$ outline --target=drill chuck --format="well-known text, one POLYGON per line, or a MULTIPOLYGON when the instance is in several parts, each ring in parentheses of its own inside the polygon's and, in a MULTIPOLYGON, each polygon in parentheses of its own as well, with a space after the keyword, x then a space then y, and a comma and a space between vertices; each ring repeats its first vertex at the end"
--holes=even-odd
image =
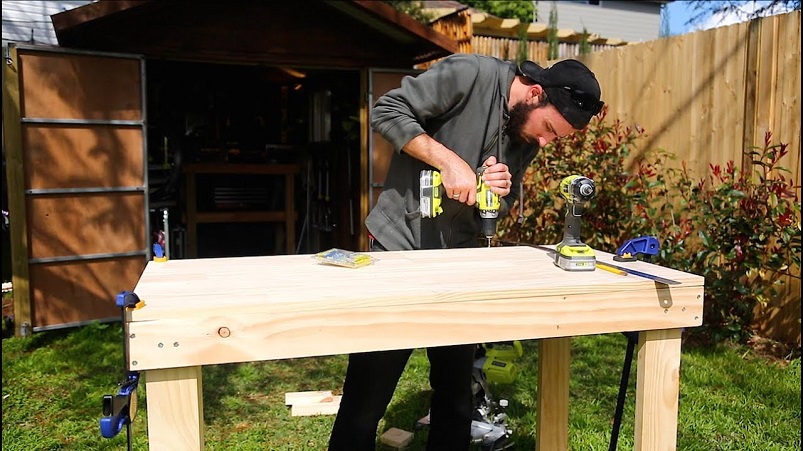
POLYGON ((496 233, 496 217, 492 218, 485 218, 481 218, 481 223, 482 233, 485 238, 490 240, 496 233))
POLYGON ((561 181, 559 189, 562 196, 571 204, 584 203, 589 201, 594 197, 596 190, 593 180, 583 176, 573 175, 565 178, 561 181))

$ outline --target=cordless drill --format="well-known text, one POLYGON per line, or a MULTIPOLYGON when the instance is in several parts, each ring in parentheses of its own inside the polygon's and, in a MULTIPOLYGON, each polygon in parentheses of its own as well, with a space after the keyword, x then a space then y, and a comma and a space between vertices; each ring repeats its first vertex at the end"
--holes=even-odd
POLYGON ((583 243, 580 237, 581 225, 581 219, 585 204, 595 196, 595 183, 587 177, 576 175, 572 175, 563 179, 559 186, 560 194, 566 199, 567 209, 565 220, 563 239, 556 247, 555 259, 554 264, 567 271, 593 271, 596 266, 595 253, 589 246, 583 243))
POLYGON ((487 239, 488 248, 491 246, 491 241, 496 232, 496 222, 499 214, 500 204, 500 196, 492 192, 489 186, 483 182, 482 177, 487 167, 483 166, 477 170, 477 189, 476 204, 479 210, 479 214, 481 219, 481 227, 483 236, 487 239))
MULTIPOLYGON (((492 192, 490 187, 483 182, 482 177, 487 167, 483 166, 477 169, 477 189, 476 202, 481 220, 482 235, 487 239, 489 248, 492 239, 496 232, 496 222, 498 218, 500 206, 500 196, 492 192)), ((422 170, 420 176, 420 212, 424 218, 436 216, 442 212, 442 199, 443 189, 440 172, 431 170, 422 170)))

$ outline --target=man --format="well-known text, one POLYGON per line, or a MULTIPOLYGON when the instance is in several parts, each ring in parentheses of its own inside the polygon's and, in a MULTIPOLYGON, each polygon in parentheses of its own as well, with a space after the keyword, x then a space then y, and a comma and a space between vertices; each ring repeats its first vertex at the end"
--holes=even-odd
MULTIPOLYGON (((599 85, 593 73, 579 61, 565 60, 545 69, 528 60, 520 65, 477 54, 458 54, 446 58, 416 77, 404 77, 401 86, 378 99, 372 111, 371 126, 391 143, 395 150, 381 195, 366 220, 374 251, 477 247, 481 221, 476 210, 477 168, 486 165, 483 180, 501 199, 501 216, 507 212, 518 194, 518 185, 538 149, 555 139, 585 127, 602 106, 599 85), (439 171, 447 199, 442 202, 443 212, 436 217, 422 219, 419 210, 419 172, 426 169, 439 171)), ((408 349, 354 354, 350 356, 341 402, 329 442, 329 451, 374 450, 377 429, 412 350, 408 349)), ((427 348, 430 365, 430 384, 433 389, 427 450, 468 450, 472 415, 471 371, 474 357, 475 344, 427 348)))

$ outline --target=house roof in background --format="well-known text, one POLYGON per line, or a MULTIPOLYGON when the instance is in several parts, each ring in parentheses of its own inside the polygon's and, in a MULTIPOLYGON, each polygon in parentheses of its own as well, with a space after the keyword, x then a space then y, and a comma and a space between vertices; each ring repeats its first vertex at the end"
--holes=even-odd
MULTIPOLYGON (((477 36, 486 36, 512 38, 518 38, 521 30, 525 29, 529 40, 546 41, 549 25, 542 23, 523 22, 518 19, 505 19, 452 0, 423 0, 422 4, 424 11, 433 15, 433 21, 454 13, 467 9, 471 11, 473 34, 477 36)), ((606 37, 595 34, 590 34, 587 41, 592 44, 617 45, 624 45, 628 42, 616 37, 606 37)), ((583 38, 583 32, 570 29, 559 29, 557 35, 560 42, 580 42, 583 38)))
POLYGON ((81 6, 91 2, 91 0, 3 0, 2 11, 2 43, 13 42, 40 45, 57 45, 57 41, 50 17, 54 14, 81 6))

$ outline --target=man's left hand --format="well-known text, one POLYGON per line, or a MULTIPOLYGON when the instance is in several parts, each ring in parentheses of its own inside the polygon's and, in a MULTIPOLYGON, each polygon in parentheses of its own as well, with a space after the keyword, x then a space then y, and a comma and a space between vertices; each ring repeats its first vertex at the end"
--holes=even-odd
POLYGON ((510 193, 512 184, 512 176, 507 165, 496 161, 496 156, 491 156, 483 163, 486 168, 481 180, 491 187, 491 191, 503 197, 507 196, 510 193))

